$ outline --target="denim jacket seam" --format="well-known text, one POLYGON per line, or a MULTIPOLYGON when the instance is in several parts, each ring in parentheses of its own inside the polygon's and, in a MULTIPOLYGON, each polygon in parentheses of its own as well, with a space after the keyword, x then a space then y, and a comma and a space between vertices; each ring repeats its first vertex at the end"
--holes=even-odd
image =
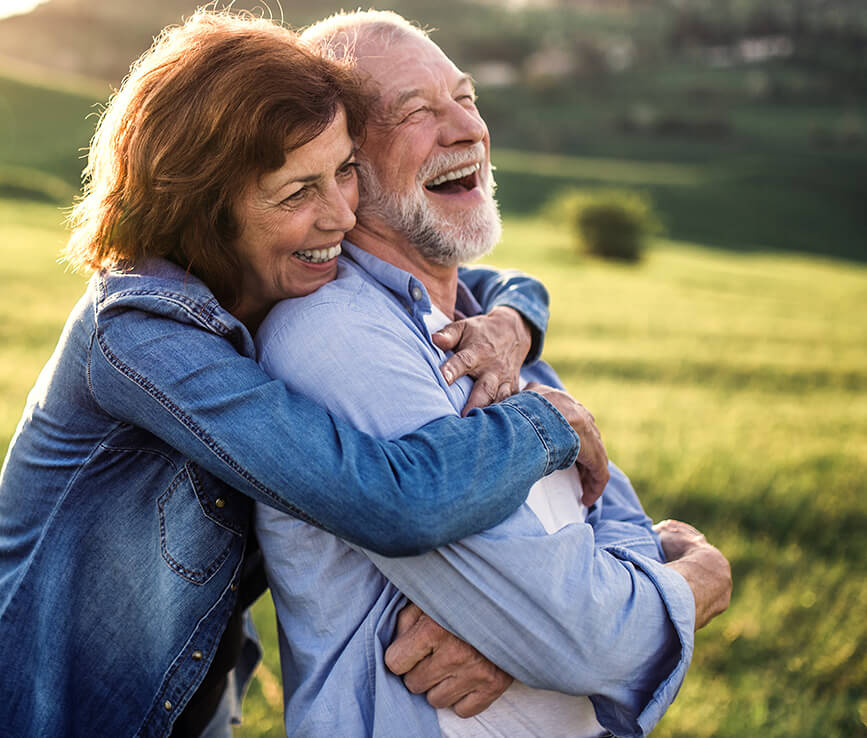
POLYGON ((547 323, 547 312, 540 310, 534 302, 518 292, 506 293, 495 298, 494 297, 493 306, 506 306, 511 307, 519 312, 537 328, 543 334, 547 323))
POLYGON ((152 397, 186 427, 209 449, 231 469, 267 497, 285 506, 295 516, 313 524, 317 524, 314 519, 281 497, 253 476, 229 455, 189 416, 163 393, 159 391, 151 381, 128 366, 113 353, 102 335, 97 330, 96 340, 106 359, 111 365, 152 397))
POLYGON ((183 578, 196 586, 201 586, 207 583, 216 571, 220 569, 228 557, 235 542, 231 538, 228 543, 206 569, 197 571, 184 566, 171 555, 166 544, 165 505, 182 481, 181 476, 182 472, 190 473, 186 464, 184 469, 176 475, 169 487, 156 499, 159 512, 160 540, 161 555, 169 567, 183 578))
MULTIPOLYGON (((153 725, 154 720, 165 720, 165 714, 159 708, 165 692, 174 676, 186 661, 181 658, 190 644, 188 640, 164 675, 159 690, 152 703, 136 735, 141 735, 141 729, 153 725)), ((188 687, 180 703, 175 706, 175 716, 180 714, 195 690, 188 687)), ((197 679, 203 679, 205 673, 210 667, 210 662, 213 658, 213 652, 209 660, 204 659, 200 661, 197 671, 201 674, 197 679)), ((215 608, 219 606, 226 593, 225 587, 219 598, 211 609, 205 615, 200 623, 210 616, 215 608)), ((237 568, 241 566, 245 552, 242 552, 237 564, 235 573, 230 581, 235 581, 237 574, 237 568)), ((209 645, 209 651, 213 650, 220 639, 218 638, 209 645)))
POLYGON ((137 296, 148 296, 177 305, 185 310, 189 314, 218 334, 223 335, 231 331, 231 327, 214 315, 219 305, 215 297, 211 296, 204 300, 189 297, 176 291, 148 289, 126 289, 110 295, 106 295, 99 300, 103 308, 112 307, 114 302, 121 301, 124 297, 137 296))
POLYGON ((211 506, 209 498, 205 494, 204 501, 197 491, 206 488, 200 477, 197 464, 191 460, 188 460, 185 466, 193 484, 197 499, 207 517, 216 524, 240 536, 244 535, 244 527, 236 525, 229 520, 217 514, 211 506))
POLYGON ((564 426, 571 435, 572 439, 571 447, 563 459, 572 459, 567 463, 558 464, 552 450, 556 447, 554 437, 537 417, 519 405, 516 400, 509 398, 500 403, 515 408, 524 415, 534 428, 545 446, 548 457, 545 474, 548 474, 560 468, 565 468, 575 461, 580 450, 580 438, 553 404, 537 393, 530 391, 530 393, 544 404, 564 426))
POLYGON ((155 449, 137 447, 133 446, 119 445, 113 445, 102 440, 98 445, 107 450, 112 451, 149 454, 160 457, 172 467, 173 472, 177 472, 178 466, 174 459, 169 455, 155 449))
POLYGON ((545 472, 546 474, 553 470, 553 455, 551 447, 552 443, 548 436, 546 429, 538 423, 536 419, 527 411, 516 403, 507 399, 502 402, 503 405, 513 408, 524 417, 534 430, 542 443, 545 450, 546 456, 545 472))
MULTIPOLYGON (((78 477, 87 466, 89 462, 101 445, 104 439, 110 435, 115 429, 112 428, 105 433, 98 443, 94 445, 87 457, 78 467, 72 475, 63 490, 62 494, 59 495, 53 509, 47 517, 42 533, 34 547, 34 554, 42 547, 44 535, 49 529, 55 516, 59 511, 74 485, 78 477)), ((23 580, 27 575, 31 565, 37 556, 33 555, 29 560, 20 573, 18 581, 23 580)))

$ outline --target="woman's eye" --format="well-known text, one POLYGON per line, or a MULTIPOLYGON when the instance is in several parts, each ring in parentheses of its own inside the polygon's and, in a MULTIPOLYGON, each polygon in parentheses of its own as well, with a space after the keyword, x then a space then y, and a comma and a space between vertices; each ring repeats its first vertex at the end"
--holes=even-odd
POLYGON ((282 204, 290 204, 300 202, 306 197, 307 192, 308 188, 305 187, 301 189, 288 196, 281 201, 282 204))
POLYGON ((358 162, 354 161, 347 163, 341 167, 338 171, 338 176, 344 177, 344 178, 352 176, 356 171, 358 167, 358 162))

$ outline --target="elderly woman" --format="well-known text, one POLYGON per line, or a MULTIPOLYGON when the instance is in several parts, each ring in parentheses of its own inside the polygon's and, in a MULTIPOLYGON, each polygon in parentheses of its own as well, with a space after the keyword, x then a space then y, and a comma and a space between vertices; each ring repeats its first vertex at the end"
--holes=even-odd
MULTIPOLYGON (((397 441, 381 442, 356 431, 264 374, 255 361, 251 332, 276 300, 309 293, 334 276, 342 236, 353 226, 357 196, 353 141, 363 129, 365 102, 348 71, 303 49, 291 33, 268 21, 200 12, 182 26, 165 32, 134 67, 99 123, 90 153, 85 194, 74 213, 69 259, 96 270, 28 400, 0 476, 0 734, 22 736, 200 735, 228 690, 227 677, 238 662, 243 610, 261 589, 249 519, 254 499, 278 508, 361 545, 389 555, 423 551, 497 523, 521 502, 537 477, 575 461, 578 439, 562 415, 539 394, 525 393, 464 418, 445 418, 397 441)), ((489 309, 521 288, 538 295, 535 285, 485 274, 476 280, 489 309)), ((559 394, 550 398, 572 419, 574 410, 559 394)))

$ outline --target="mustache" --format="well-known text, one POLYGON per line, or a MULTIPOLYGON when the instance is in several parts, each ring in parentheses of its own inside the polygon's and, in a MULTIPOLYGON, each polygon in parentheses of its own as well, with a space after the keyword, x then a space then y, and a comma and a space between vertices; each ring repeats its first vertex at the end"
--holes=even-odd
POLYGON ((481 173, 485 171, 485 148, 482 142, 478 142, 458 152, 446 152, 435 155, 424 163, 418 174, 418 183, 421 184, 442 173, 471 161, 478 161, 482 163, 481 173))

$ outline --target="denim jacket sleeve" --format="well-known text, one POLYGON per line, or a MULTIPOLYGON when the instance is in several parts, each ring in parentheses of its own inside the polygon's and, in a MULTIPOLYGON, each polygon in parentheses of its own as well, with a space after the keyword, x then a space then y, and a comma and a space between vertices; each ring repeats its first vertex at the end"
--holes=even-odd
POLYGON ((515 270, 496 270, 481 266, 459 268, 460 278, 470 290, 485 312, 489 311, 499 305, 509 306, 521 313, 531 326, 532 344, 525 363, 531 363, 541 357, 545 334, 549 316, 549 295, 543 284, 532 277, 515 270))
POLYGON ((427 550, 499 522, 521 503, 535 479, 574 462, 578 439, 557 411, 540 397, 531 393, 465 418, 445 418, 393 442, 379 441, 338 420, 310 400, 288 391, 283 383, 269 378, 251 356, 240 353, 228 330, 222 336, 191 320, 180 320, 118 304, 100 310, 97 299, 95 332, 87 362, 91 391, 100 408, 118 420, 144 428, 244 494, 321 527, 345 539, 388 555, 406 555, 427 550), (483 461, 492 458, 505 460, 494 469, 483 461))

